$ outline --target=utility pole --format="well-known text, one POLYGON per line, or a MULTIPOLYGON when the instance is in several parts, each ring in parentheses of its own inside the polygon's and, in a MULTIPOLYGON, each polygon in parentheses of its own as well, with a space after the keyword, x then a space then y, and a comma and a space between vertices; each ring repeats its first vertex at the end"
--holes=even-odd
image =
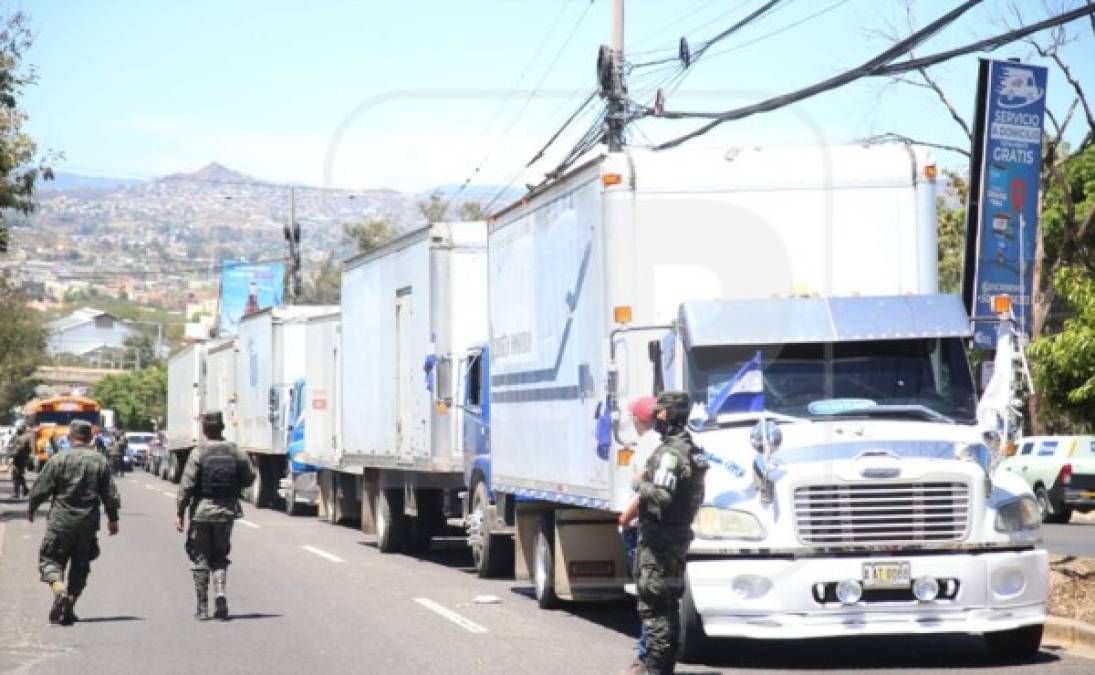
POLYGON ((607 143, 609 150, 615 152, 621 151, 625 143, 625 133, 627 109, 627 102, 624 67, 624 0, 613 0, 613 20, 612 43, 610 49, 610 69, 611 85, 608 92, 607 143))
POLYGON ((301 229, 295 218, 295 188, 291 184, 288 188, 289 192, 289 211, 288 222, 284 229, 284 236, 288 244, 288 265, 285 283, 286 304, 295 304, 303 292, 301 273, 300 244, 301 240, 301 229))

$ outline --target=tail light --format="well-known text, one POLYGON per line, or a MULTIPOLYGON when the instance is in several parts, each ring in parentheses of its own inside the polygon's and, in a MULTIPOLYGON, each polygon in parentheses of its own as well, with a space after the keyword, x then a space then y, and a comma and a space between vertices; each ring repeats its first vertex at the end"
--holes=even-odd
POLYGON ((1061 468, 1056 481, 1059 484, 1066 485, 1070 484, 1073 470, 1071 463, 1066 463, 1061 468))

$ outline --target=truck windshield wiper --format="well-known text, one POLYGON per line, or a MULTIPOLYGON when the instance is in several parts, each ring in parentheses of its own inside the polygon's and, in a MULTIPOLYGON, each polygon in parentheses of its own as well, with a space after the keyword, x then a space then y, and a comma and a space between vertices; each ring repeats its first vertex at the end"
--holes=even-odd
POLYGON ((927 406, 919 404, 905 404, 901 405, 880 405, 839 411, 819 416, 824 417, 900 417, 918 416, 923 419, 951 424, 957 424, 956 420, 937 411, 927 406))
POLYGON ((705 421, 707 423, 698 425, 697 428, 703 428, 715 425, 721 428, 743 426, 751 426, 755 424, 763 417, 777 423, 789 423, 810 422, 810 419, 792 416, 771 411, 763 412, 723 413, 705 421))

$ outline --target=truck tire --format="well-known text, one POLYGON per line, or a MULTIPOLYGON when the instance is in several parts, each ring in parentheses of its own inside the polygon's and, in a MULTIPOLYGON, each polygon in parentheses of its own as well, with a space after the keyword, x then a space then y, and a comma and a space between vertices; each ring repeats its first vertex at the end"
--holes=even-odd
POLYGON ((688 663, 697 663, 701 662, 706 651, 710 640, 706 635, 702 625, 702 620, 695 607, 689 584, 686 578, 685 590, 680 602, 680 615, 678 637, 678 657, 681 662, 688 663))
POLYGON ((468 539, 479 578, 490 578, 506 576, 513 562, 513 539, 507 536, 494 535, 491 530, 493 523, 487 518, 489 503, 489 495, 485 482, 478 479, 472 493, 471 511, 468 520, 468 539))
POLYGON ((1042 522, 1048 524, 1065 524, 1070 521, 1072 513, 1072 509, 1063 503, 1055 504, 1050 497, 1044 485, 1038 484, 1035 489, 1035 497, 1039 505, 1042 516, 1042 522))
POLYGON ((1011 630, 985 633, 984 638, 987 646, 993 657, 1010 661, 1026 661, 1035 656, 1039 651, 1044 629, 1043 623, 1038 625, 1025 626, 1011 630))
POLYGON ((555 593, 554 567, 554 513, 549 511, 541 515, 537 532, 534 559, 533 581, 536 600, 541 609, 554 609, 558 607, 560 601, 555 593))
POLYGON ((296 498, 295 476, 291 468, 287 468, 286 477, 288 480, 288 485, 286 489, 286 494, 284 498, 284 510, 287 515, 291 517, 297 515, 299 510, 296 498))
POLYGON ((383 553, 399 552, 403 549, 407 527, 407 518, 403 512, 402 497, 401 490, 379 490, 377 495, 375 512, 378 549, 383 553))
POLYGON ((413 554, 420 555, 428 553, 431 547, 433 537, 440 529, 443 518, 440 490, 416 490, 417 515, 409 520, 409 534, 407 544, 407 551, 413 554))

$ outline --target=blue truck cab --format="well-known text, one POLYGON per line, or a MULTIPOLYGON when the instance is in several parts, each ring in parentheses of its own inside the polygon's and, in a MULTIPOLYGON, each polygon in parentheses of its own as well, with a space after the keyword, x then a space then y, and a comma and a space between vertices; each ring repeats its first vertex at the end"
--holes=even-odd
POLYGON ((298 457, 306 451, 307 413, 307 380, 301 377, 290 386, 287 408, 286 445, 286 475, 280 480, 278 493, 284 503, 286 512, 291 515, 295 513, 301 504, 314 505, 318 494, 317 474, 319 470, 316 466, 298 461, 298 457))

